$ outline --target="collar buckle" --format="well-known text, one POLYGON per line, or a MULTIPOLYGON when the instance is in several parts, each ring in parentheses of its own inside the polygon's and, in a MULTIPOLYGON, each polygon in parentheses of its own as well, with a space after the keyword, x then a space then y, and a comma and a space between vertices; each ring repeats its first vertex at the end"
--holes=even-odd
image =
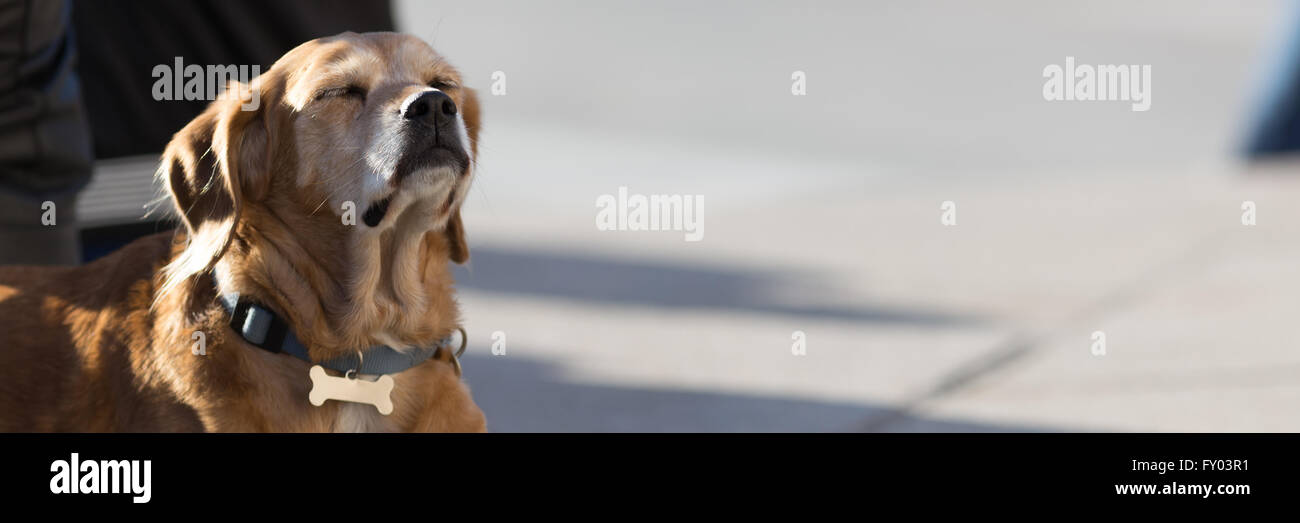
POLYGON ((242 337, 248 343, 270 352, 277 353, 282 352, 283 343, 288 330, 283 321, 277 321, 278 319, 272 312, 265 308, 248 301, 238 301, 230 314, 230 327, 242 337))

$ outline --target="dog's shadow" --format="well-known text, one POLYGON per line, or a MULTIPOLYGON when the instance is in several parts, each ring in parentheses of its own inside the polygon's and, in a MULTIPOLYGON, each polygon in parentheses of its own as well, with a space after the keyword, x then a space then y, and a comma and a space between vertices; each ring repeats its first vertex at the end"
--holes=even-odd
POLYGON ((878 304, 854 300, 850 303, 822 300, 834 290, 817 275, 711 266, 660 261, 650 262, 566 253, 506 249, 490 246, 473 248, 469 266, 456 268, 457 286, 465 289, 548 298, 552 297, 601 303, 715 309, 828 320, 934 327, 961 326, 982 322, 984 318, 942 311, 878 304))
POLYGON ((931 418, 910 414, 882 405, 797 399, 785 397, 689 390, 576 383, 563 378, 560 365, 518 355, 528 353, 527 348, 512 348, 509 354, 498 356, 467 354, 463 359, 466 380, 476 401, 487 416, 489 430, 495 432, 858 432, 871 430, 909 432, 1046 432, 1068 430, 1063 428, 992 424, 966 420, 931 418))

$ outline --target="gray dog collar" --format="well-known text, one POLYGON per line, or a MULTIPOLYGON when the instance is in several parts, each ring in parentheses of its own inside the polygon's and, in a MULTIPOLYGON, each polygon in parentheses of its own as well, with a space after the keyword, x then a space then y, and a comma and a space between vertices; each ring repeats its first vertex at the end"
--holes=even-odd
MULTIPOLYGON (((453 340, 454 334, 429 347, 400 350, 384 345, 374 346, 354 354, 320 362, 313 361, 306 346, 299 340, 285 320, 266 307, 241 299, 238 293, 221 294, 221 301, 230 315, 230 327, 248 343, 273 353, 283 353, 314 364, 344 373, 375 375, 396 374, 422 363, 432 357, 442 347, 450 347, 453 340)), ((462 338, 460 349, 452 356, 456 360, 465 348, 464 330, 458 329, 462 338)))

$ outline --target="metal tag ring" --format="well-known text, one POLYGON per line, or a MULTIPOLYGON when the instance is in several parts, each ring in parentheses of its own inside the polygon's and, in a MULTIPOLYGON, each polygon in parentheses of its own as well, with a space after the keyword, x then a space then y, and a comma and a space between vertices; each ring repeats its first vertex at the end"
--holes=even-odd
POLYGON ((344 372, 344 377, 350 379, 355 379, 364 363, 364 352, 359 350, 358 350, 358 359, 357 368, 344 372))
POLYGON ((467 349, 468 339, 467 333, 463 327, 457 327, 457 329, 461 335, 461 344, 459 348, 454 355, 458 360, 467 349))

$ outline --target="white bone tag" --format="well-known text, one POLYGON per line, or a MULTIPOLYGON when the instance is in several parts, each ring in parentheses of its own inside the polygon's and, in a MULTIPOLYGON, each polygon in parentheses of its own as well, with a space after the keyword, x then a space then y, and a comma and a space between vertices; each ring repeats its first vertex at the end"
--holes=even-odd
POLYGON ((390 397, 394 382, 391 376, 383 375, 376 381, 372 382, 364 379, 328 376, 322 366, 314 365, 309 372, 313 386, 309 394, 309 402, 315 406, 322 406, 326 400, 334 400, 373 404, 383 416, 390 414, 393 409, 390 397))

